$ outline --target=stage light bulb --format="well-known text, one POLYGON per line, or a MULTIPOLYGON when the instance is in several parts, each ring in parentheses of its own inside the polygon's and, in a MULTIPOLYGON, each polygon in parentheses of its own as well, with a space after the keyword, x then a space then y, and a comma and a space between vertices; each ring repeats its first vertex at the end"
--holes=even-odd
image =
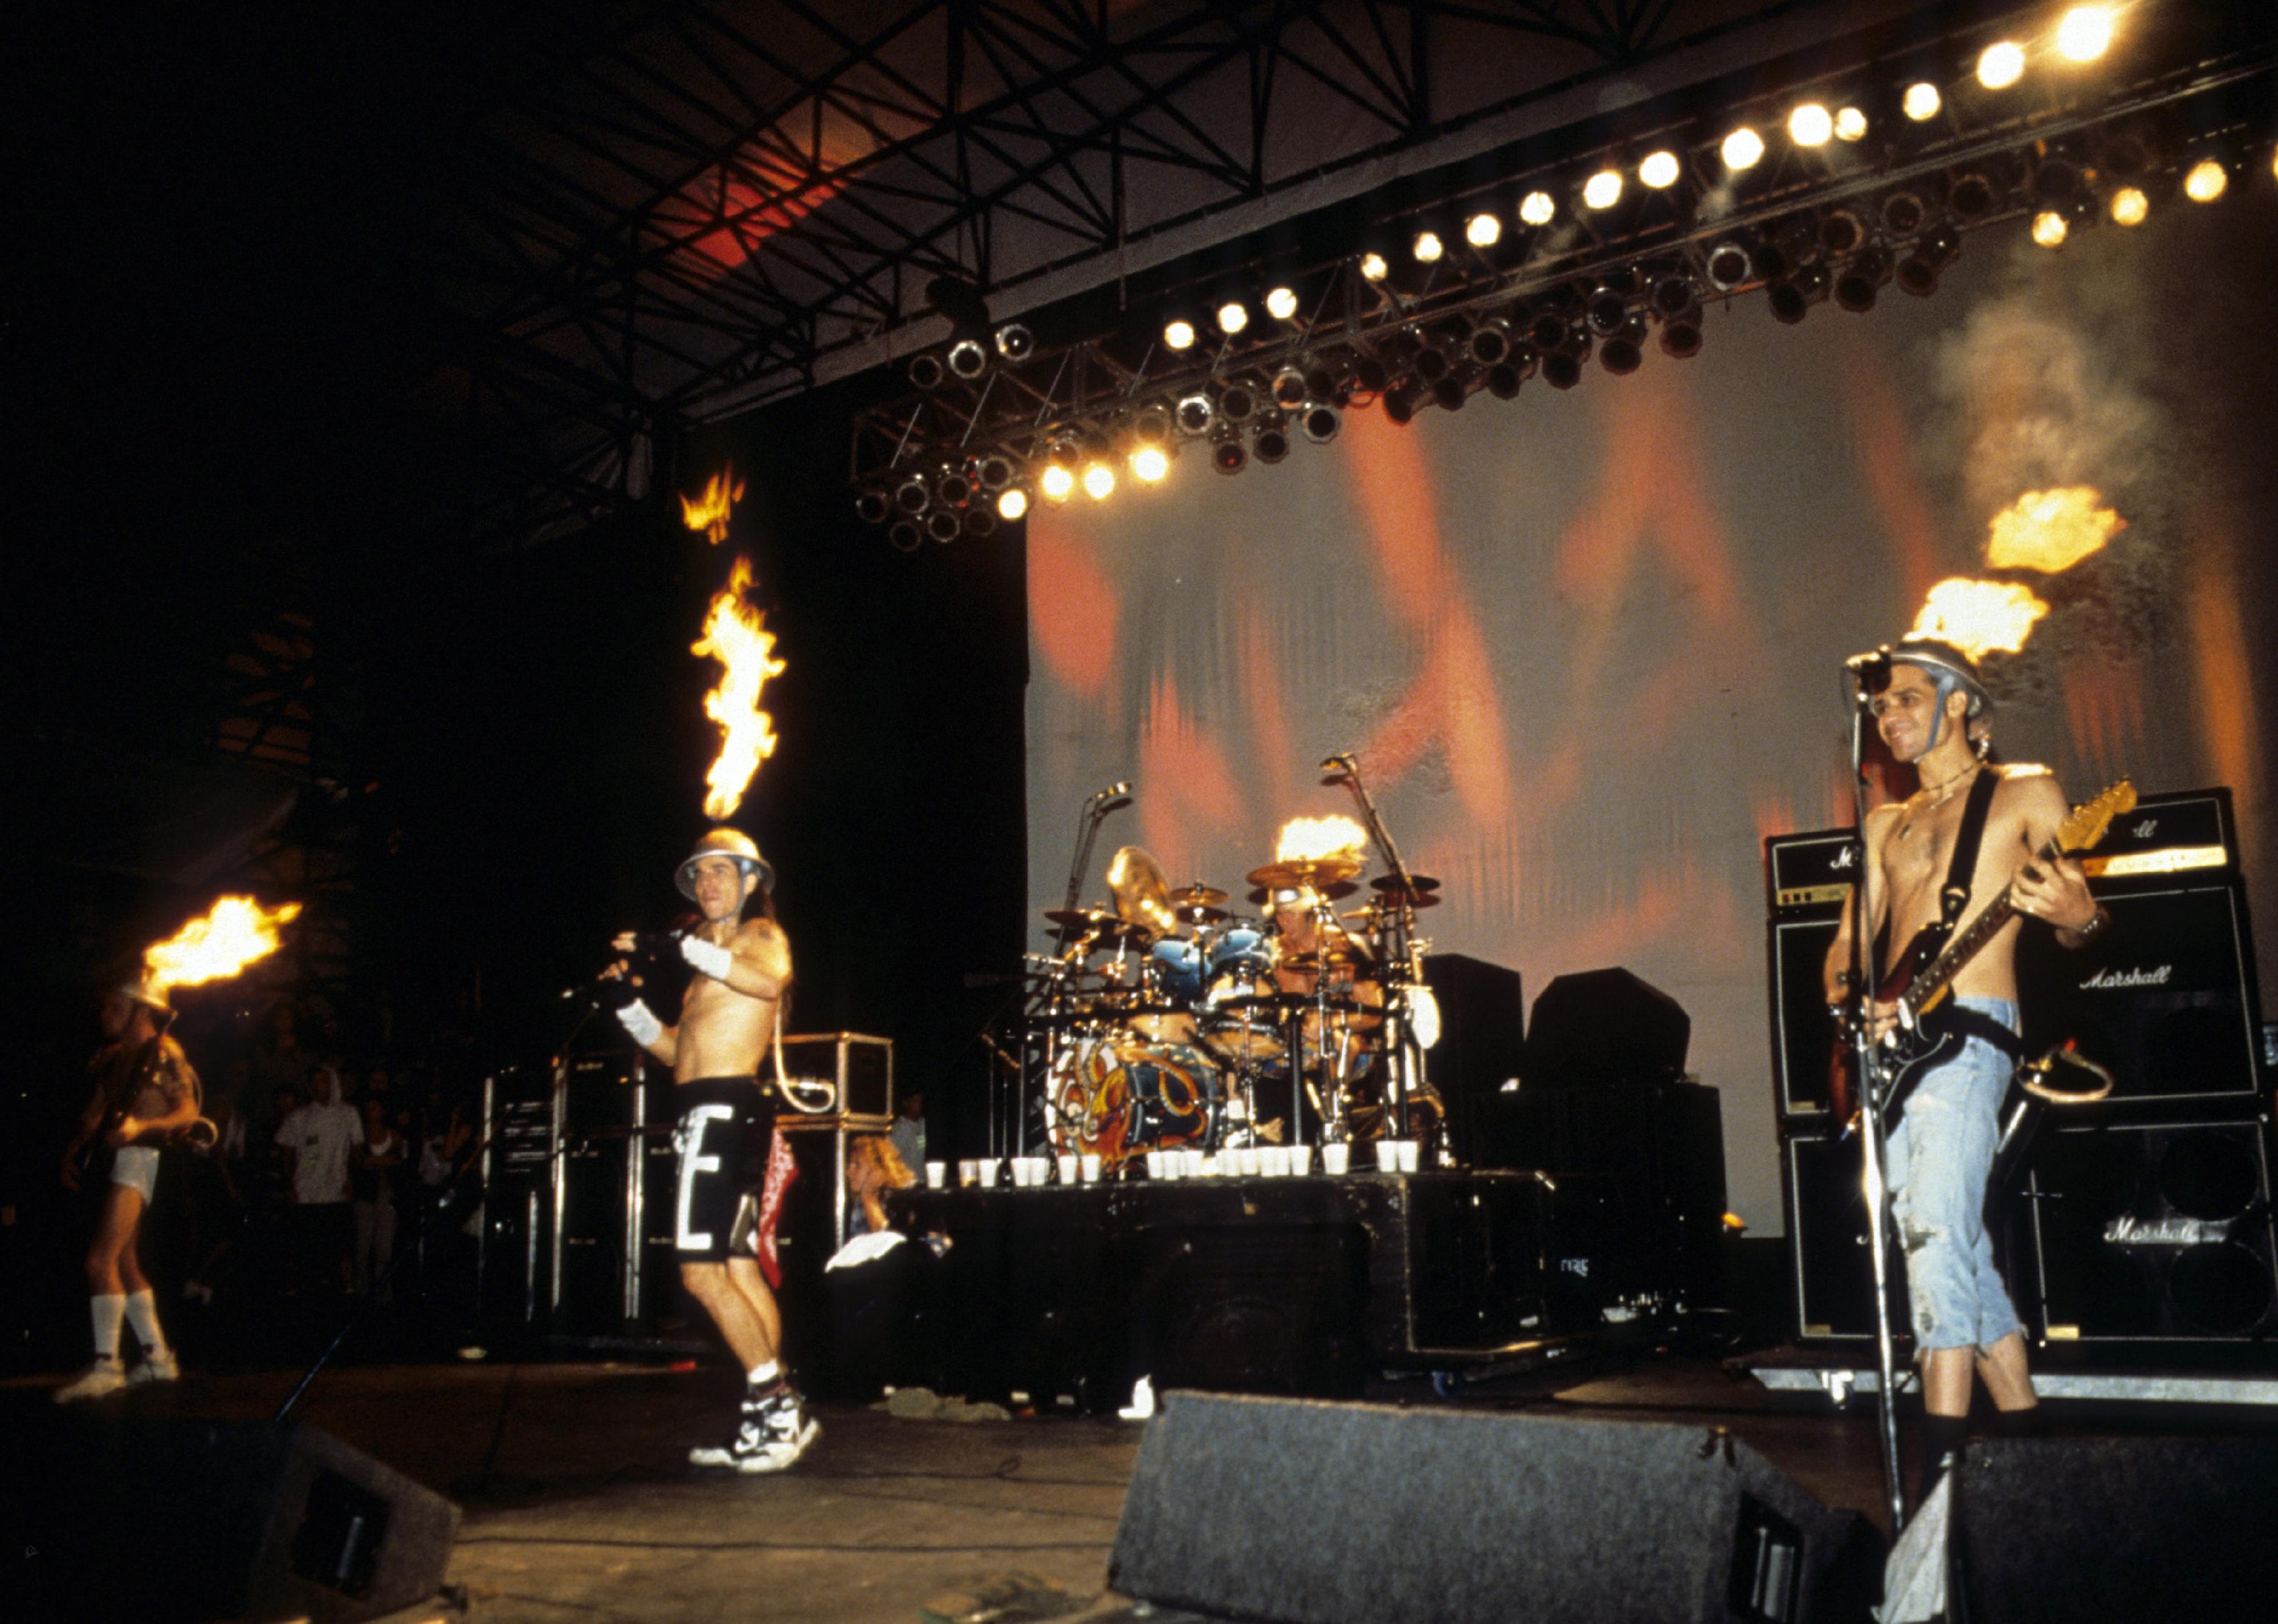
POLYGON ((2061 56, 2073 62, 2084 63, 2098 59, 2109 48, 2115 23, 2111 7, 2101 5, 2075 5, 2062 15, 2056 32, 2057 49, 2061 56))
POLYGON ((1190 347, 1196 340, 1196 330, 1191 322, 1182 318, 1174 318, 1165 324, 1162 337, 1166 347, 1175 351, 1182 351, 1190 347))
POLYGON ((1727 169, 1737 172, 1751 168, 1762 160, 1765 151, 1763 139, 1753 128, 1744 126, 1728 133, 1722 145, 1721 154, 1727 169))
POLYGON ((2228 176, 2221 164, 2213 160, 2204 160, 2193 166, 2187 173, 2184 183, 2185 194, 2194 202, 2210 202, 2221 197, 2228 188, 2228 176))
POLYGON ((1976 68, 1976 77, 1984 88, 1994 90, 2005 89, 2015 84, 2022 76, 2026 65, 2023 49, 2014 42, 2002 41, 1989 46, 1981 53, 1976 68))
POLYGON ((1834 133, 1837 138, 1846 142, 1855 142, 1864 138, 1868 129, 1868 120, 1862 110, 1847 104, 1838 111, 1834 122, 1834 133))
POLYGON ((1364 254, 1360 259, 1358 268, 1361 275, 1369 283, 1381 283, 1388 274, 1388 264, 1381 254, 1372 251, 1364 254))
POLYGON ((1679 161, 1673 152, 1663 149, 1648 154, 1640 164, 1639 178, 1643 184, 1653 189, 1665 189, 1674 184, 1680 175, 1679 161))
POLYGON ((1465 223, 1465 240, 1475 248, 1484 249, 1493 248, 1499 242, 1502 228, 1500 218, 1494 213, 1483 211, 1472 216, 1465 223))
POLYGON ((1056 503, 1066 500, 1074 490, 1075 479, 1072 471, 1064 465, 1056 463, 1048 466, 1041 476, 1040 488, 1046 499, 1056 503))
POLYGON ((1129 467, 1134 477, 1143 483, 1154 484, 1162 480, 1167 474, 1170 465, 1168 457, 1159 446, 1143 446, 1133 452, 1129 459, 1129 467))
POLYGON ((1229 301, 1220 305, 1216 313, 1217 324, 1221 332, 1229 336, 1239 334, 1248 326, 1249 313, 1246 306, 1238 301, 1229 301))
POLYGON ((1537 190, 1530 192, 1523 198, 1518 210, 1518 217, 1524 224, 1537 227, 1547 225, 1556 217, 1556 202, 1548 193, 1537 190))
POLYGON ((1816 148, 1825 144, 1833 134, 1833 119, 1828 110, 1819 103, 1805 103, 1793 110, 1787 126, 1791 140, 1799 147, 1816 148))
POLYGON ((1619 172, 1609 168, 1595 173, 1586 182, 1583 191, 1583 200, 1586 205, 1594 210, 1605 210, 1612 207, 1620 198, 1623 183, 1619 172))
POLYGON ((1926 81, 1919 81, 1908 87, 1903 95, 1902 111, 1907 118, 1915 122, 1924 122, 1937 116, 1942 106, 1942 98, 1937 86, 1926 81))
POLYGON ((2148 196, 2141 190, 2133 187, 2121 188, 2111 197, 2109 213, 2114 222, 2124 226, 2133 226, 2140 224, 2147 217, 2149 210, 2148 196))
POLYGON ((1427 229, 1418 232, 1412 240, 1411 251, 1415 259, 1421 263, 1434 263, 1441 260, 1444 253, 1444 243, 1435 232, 1427 229))
POLYGON ((1298 308, 1298 298, 1294 289, 1286 286, 1277 286, 1267 292, 1264 301, 1268 313, 1276 320, 1288 321, 1295 316, 1298 308))
POLYGON ((1086 493, 1095 500, 1103 500, 1113 492, 1116 483, 1115 476, 1112 468, 1103 461, 1095 461, 1087 466, 1082 476, 1082 484, 1086 493))
POLYGON ((1007 522, 1018 521, 1026 515, 1028 508, 1028 499, 1025 491, 1016 486, 1002 491, 997 500, 997 510, 1000 517, 1007 522))
POLYGON ((2063 214, 2052 210, 2045 210, 2035 215, 2031 224, 2031 237, 2037 245, 2052 249, 2061 245, 2068 235, 2068 225, 2063 214))

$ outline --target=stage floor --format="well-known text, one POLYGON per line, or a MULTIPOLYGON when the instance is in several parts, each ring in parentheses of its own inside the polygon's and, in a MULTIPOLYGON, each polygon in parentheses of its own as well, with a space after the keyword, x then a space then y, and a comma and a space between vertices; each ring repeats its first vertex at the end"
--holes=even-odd
MULTIPOLYGON (((1066 1616, 1103 1620, 1128 1611, 1104 1590, 1105 1568, 1142 1430, 1135 1424, 1063 1415, 970 1422, 897 1419, 877 1409, 825 1407, 823 1438, 793 1473, 749 1480, 690 1471, 681 1458, 691 1443, 719 1429, 738 1391, 731 1371, 592 1363, 346 1368, 320 1378, 302 1416, 460 1502, 466 1516, 447 1576, 470 1596, 466 1612, 436 1607, 400 1617, 463 1619, 480 1624, 555 1624, 563 1620, 715 1624, 730 1618, 837 1624, 922 1624, 929 1603, 982 1593, 1025 1574, 1066 1593, 1066 1616)), ((1743 1374, 1708 1361, 1661 1357, 1595 1373, 1571 1369, 1469 1392, 1464 1404, 1540 1413, 1574 1410, 1728 1427, 1824 1502, 1882 1518, 1870 1414, 1836 1412, 1823 1396, 1773 1394, 1743 1374)), ((294 1378, 284 1372, 186 1379, 176 1391, 134 1391, 111 1402, 119 1411, 256 1419, 272 1411, 294 1378)), ((2052 1418, 2060 1431, 2267 1430, 2278 1425, 2266 1414, 2114 1413, 2059 1406, 2052 1418)), ((22 1406, 47 1404, 48 1380, 0 1384, 0 1430, 22 1406)), ((1421 1382, 1379 1387, 1372 1399, 1437 1403, 1421 1382)))

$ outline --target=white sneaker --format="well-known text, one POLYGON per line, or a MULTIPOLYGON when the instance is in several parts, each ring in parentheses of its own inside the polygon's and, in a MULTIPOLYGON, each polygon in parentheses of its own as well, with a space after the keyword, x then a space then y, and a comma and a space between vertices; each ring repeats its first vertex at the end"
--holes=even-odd
POLYGON ((127 1384, 136 1385, 178 1381, 180 1377, 179 1363, 171 1350, 163 1349, 154 1353, 146 1354, 145 1358, 129 1371, 126 1378, 127 1384))
POLYGON ((747 1403, 738 1434, 724 1445, 699 1446, 690 1451, 689 1460, 694 1466, 728 1468, 746 1475, 780 1472, 796 1462, 820 1436, 821 1425, 808 1414, 796 1395, 786 1391, 761 1403, 747 1403))
POLYGON ((96 1361, 77 1379, 54 1391, 52 1399, 58 1404, 106 1397, 123 1390, 127 1384, 119 1361, 114 1358, 96 1361))

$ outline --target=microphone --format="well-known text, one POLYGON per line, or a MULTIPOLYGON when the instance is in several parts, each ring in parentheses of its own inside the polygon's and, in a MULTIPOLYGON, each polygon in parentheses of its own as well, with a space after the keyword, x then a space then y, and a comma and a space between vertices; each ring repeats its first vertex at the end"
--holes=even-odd
POLYGON ((1322 761, 1319 769, 1324 777, 1324 782, 1334 782, 1351 776, 1356 765, 1353 756, 1349 753, 1331 755, 1322 761))
POLYGON ((1886 646, 1875 650, 1849 656, 1844 662, 1845 668, 1858 681, 1862 697, 1879 694, 1889 686, 1892 677, 1892 652, 1886 646))
POLYGON ((1106 802, 1128 796, 1130 792, 1132 786, 1128 781, 1115 783, 1098 792, 1091 797, 1096 802, 1106 802))

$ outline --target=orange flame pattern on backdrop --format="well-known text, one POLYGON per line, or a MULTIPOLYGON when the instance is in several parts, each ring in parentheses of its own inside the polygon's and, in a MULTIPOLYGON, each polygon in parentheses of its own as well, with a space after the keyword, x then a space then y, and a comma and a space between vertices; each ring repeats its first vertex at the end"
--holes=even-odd
POLYGON ((1953 577, 1934 584, 1907 637, 1941 639, 1976 660, 1991 652, 2021 652, 2037 622, 2050 611, 2050 605, 2022 584, 1953 577))
POLYGON ((1999 568, 2026 568, 2052 574, 2062 572, 2103 548, 2127 522, 2114 510, 2102 505, 2101 494, 2092 487, 2080 486, 2027 492, 1991 520, 1986 556, 1989 566, 1999 568))
POLYGON ((700 497, 693 500, 684 496, 679 499, 686 528, 705 533, 715 545, 725 540, 734 504, 744 497, 745 484, 736 478, 731 463, 722 472, 713 476, 707 482, 700 497))
POLYGON ((280 929, 302 912, 301 903, 288 903, 266 910, 249 896, 226 896, 218 900, 206 914, 189 922, 172 936, 148 949, 144 954, 145 983, 157 993, 227 979, 274 951, 280 945, 280 929))
POLYGON ((1366 831, 1352 818, 1333 814, 1321 817, 1299 817, 1284 823, 1277 835, 1274 858, 1277 862, 1306 861, 1348 854, 1357 855, 1365 850, 1367 839, 1366 831))
POLYGON ((691 648, 694 655, 717 660, 723 668, 720 682, 706 695, 705 713, 722 729, 722 744, 707 773, 704 812, 715 820, 733 815, 761 761, 773 753, 778 742, 769 714, 758 707, 764 683, 786 667, 773 657, 774 636, 766 629, 762 614, 744 600, 753 577, 749 558, 738 555, 726 586, 712 598, 701 638, 691 648))

